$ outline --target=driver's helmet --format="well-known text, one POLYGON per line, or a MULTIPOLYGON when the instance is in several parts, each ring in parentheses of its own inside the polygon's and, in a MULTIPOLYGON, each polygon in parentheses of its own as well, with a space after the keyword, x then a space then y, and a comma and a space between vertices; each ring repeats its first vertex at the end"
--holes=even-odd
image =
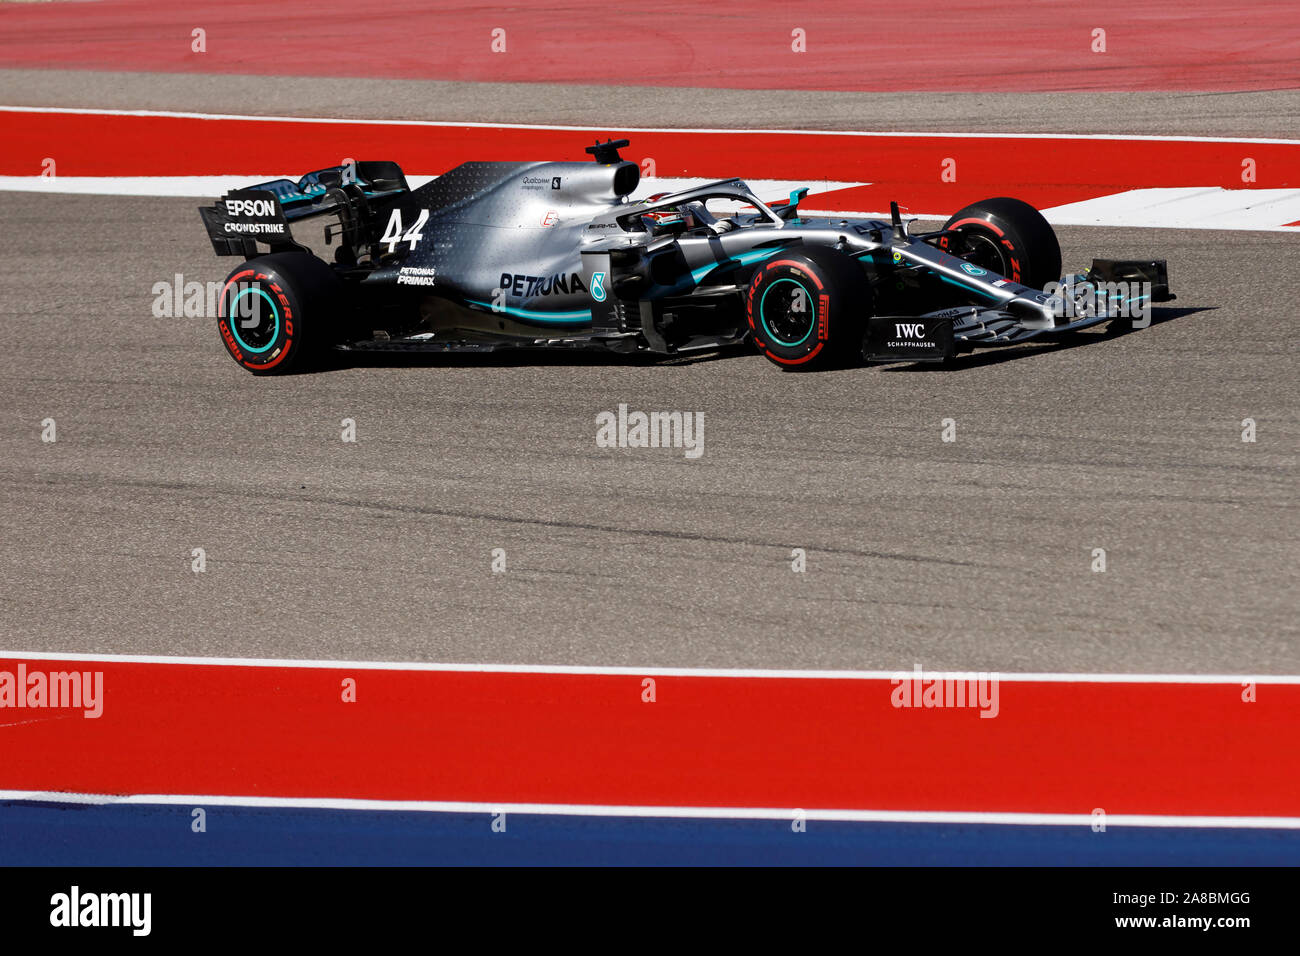
MULTIPOLYGON (((653 235, 682 232, 694 226, 694 218, 689 212, 678 207, 666 207, 642 214, 641 219, 647 230, 653 235)), ((660 192, 647 198, 642 204, 652 204, 671 194, 667 192, 660 192)))

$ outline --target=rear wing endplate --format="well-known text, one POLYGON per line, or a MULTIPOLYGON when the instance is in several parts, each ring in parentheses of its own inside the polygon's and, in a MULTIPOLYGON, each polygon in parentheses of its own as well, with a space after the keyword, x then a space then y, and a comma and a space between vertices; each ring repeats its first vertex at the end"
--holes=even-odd
POLYGON ((389 161, 362 161, 310 172, 297 181, 279 179, 232 191, 199 211, 216 255, 257 255, 257 242, 267 243, 275 251, 303 248, 292 238, 290 224, 298 220, 339 212, 353 222, 367 209, 371 201, 409 192, 407 181, 399 165, 389 161))

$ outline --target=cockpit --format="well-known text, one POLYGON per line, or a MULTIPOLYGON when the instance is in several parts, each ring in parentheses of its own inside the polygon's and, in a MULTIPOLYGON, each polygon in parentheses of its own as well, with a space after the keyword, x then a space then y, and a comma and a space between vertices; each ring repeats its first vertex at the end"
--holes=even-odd
POLYGON ((619 224, 627 231, 645 231, 655 237, 705 236, 722 234, 737 229, 742 218, 782 225, 784 220, 758 199, 742 181, 734 180, 711 184, 675 193, 662 192, 631 204, 632 212, 618 215, 619 224))

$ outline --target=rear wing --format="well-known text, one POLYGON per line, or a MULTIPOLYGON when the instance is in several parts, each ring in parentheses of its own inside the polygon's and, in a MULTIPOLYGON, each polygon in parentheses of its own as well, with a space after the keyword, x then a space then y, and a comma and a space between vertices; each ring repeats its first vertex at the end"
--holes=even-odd
POLYGON ((257 256, 257 242, 269 244, 272 252, 304 248, 293 239, 289 224, 299 220, 337 213, 341 223, 340 232, 350 240, 367 222, 371 201, 409 192, 409 187, 399 164, 387 161, 365 161, 313 171, 297 181, 280 179, 229 192, 211 206, 200 207, 199 212, 217 255, 257 256))

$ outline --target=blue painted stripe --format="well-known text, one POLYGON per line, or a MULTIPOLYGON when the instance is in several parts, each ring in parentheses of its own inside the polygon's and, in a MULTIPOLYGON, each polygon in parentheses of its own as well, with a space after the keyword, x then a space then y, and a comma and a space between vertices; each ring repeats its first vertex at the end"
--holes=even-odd
POLYGON ((789 278, 781 278, 776 280, 764 290, 759 303, 759 318, 765 335, 777 344, 786 347, 796 347, 803 344, 810 336, 816 325, 815 314, 812 305, 814 297, 811 291, 800 281, 789 278), (802 290, 805 297, 805 306, 809 317, 808 327, 802 337, 795 341, 784 340, 777 335, 768 322, 765 311, 766 298, 775 286, 783 282, 789 282, 794 284, 802 290))
POLYGON ((245 351, 255 354, 265 353, 275 344, 279 334, 280 322, 277 305, 271 296, 260 288, 250 287, 242 290, 232 300, 228 316, 229 324, 232 333, 239 344, 245 351), (239 334, 240 323, 236 321, 236 310, 239 302, 246 294, 255 293, 265 299, 271 309, 275 324, 268 342, 260 348, 254 348, 248 345, 239 334))
POLYGON ((718 268, 731 265, 747 265, 764 260, 782 251, 784 247, 773 249, 752 250, 720 262, 711 263, 703 267, 693 270, 691 274, 692 281, 698 283, 702 278, 718 268))
POLYGON ((935 273, 943 281, 962 289, 967 292, 974 292, 989 298, 1000 301, 1000 297, 983 289, 972 286, 958 280, 949 277, 941 273, 935 273))
POLYGON ((590 323, 593 317, 590 310, 586 310, 566 312, 543 312, 511 307, 495 307, 490 303, 474 300, 466 300, 472 304, 487 308, 499 313, 504 313, 527 321, 551 324, 577 324, 590 323))
POLYGON ((805 833, 794 832, 788 821, 604 817, 510 813, 504 832, 493 832, 491 815, 475 813, 207 807, 205 833, 191 831, 192 807, 171 805, 77 805, 13 801, 0 804, 0 863, 7 865, 417 865, 462 864, 536 865, 809 864, 977 866, 1032 865, 1208 865, 1293 865, 1300 856, 1300 830, 1282 830, 1112 827, 1100 834, 1085 826, 1048 826, 807 822, 805 833))

